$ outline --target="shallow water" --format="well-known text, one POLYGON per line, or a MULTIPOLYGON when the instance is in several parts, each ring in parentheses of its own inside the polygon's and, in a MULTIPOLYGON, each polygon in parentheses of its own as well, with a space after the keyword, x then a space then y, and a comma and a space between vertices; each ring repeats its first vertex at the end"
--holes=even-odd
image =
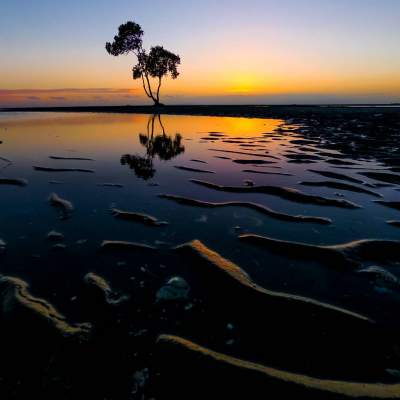
MULTIPOLYGON (((29 283, 31 295, 46 299, 71 321, 90 322, 93 326, 93 337, 89 342, 96 354, 89 352, 90 377, 85 385, 103 399, 107 390, 120 393, 107 398, 132 398, 121 394, 125 385, 131 390, 133 372, 147 367, 152 358, 156 336, 165 333, 180 335, 230 355, 314 376, 363 381, 394 381, 386 369, 398 369, 398 358, 392 356, 391 340, 398 344, 399 271, 400 256, 391 253, 358 257, 356 266, 318 255, 314 249, 311 256, 301 259, 295 250, 277 254, 275 250, 255 246, 238 238, 240 234, 252 233, 275 239, 321 245, 341 244, 360 239, 399 239, 400 228, 385 221, 399 219, 399 210, 379 204, 374 200, 399 201, 399 186, 368 178, 362 173, 389 169, 369 154, 341 153, 348 147, 324 135, 307 136, 307 130, 291 121, 224 117, 127 115, 123 114, 0 113, 0 238, 6 243, 0 242, 0 274, 19 277, 29 283), (239 265, 257 284, 268 289, 304 296, 360 313, 380 323, 379 336, 374 336, 374 323, 359 332, 357 318, 352 317, 343 324, 341 311, 330 313, 328 305, 309 308, 309 300, 288 299, 276 302, 275 294, 261 294, 223 272, 213 263, 208 271, 196 257, 184 256, 169 249, 197 238, 211 249, 239 265), (173 275, 183 276, 191 287, 189 299, 183 303, 157 304, 156 292, 173 275), (104 278, 117 292, 126 295, 127 303, 106 305, 85 286, 84 275, 93 272, 104 278), (103 240, 129 241, 157 247, 156 251, 137 250, 130 253, 100 251, 103 240), (52 193, 73 204, 74 210, 60 210, 48 201, 52 193), (53 230, 64 234, 64 248, 58 248, 46 235, 53 230), (292 221, 297 215, 326 218, 326 220, 292 221), (153 216, 141 221, 141 215, 120 213, 114 209, 153 216), (391 359, 380 349, 387 341, 391 359), (15 186, 5 179, 25 179, 15 186), (364 362, 364 351, 372 357, 370 364, 364 362), (235 205, 215 206, 223 202, 241 202, 235 205), (316 342, 322 339, 322 348, 315 350, 316 342), (380 268, 386 268, 386 275, 379 277, 380 268), (226 326, 236 327, 227 334, 226 326)), ((37 367, 35 336, 41 349, 41 328, 25 335, 24 307, 30 308, 37 300, 29 301, 21 308, 15 307, 17 326, 10 324, 12 342, 15 329, 24 344, 18 357, 11 346, 6 364, 0 366, 0 377, 12 387, 31 393, 31 383, 43 378, 40 368, 35 379, 30 372, 37 367), (26 371, 20 386, 21 363, 26 371), (10 362, 16 366, 9 374, 10 362)), ((62 372, 55 370, 54 377, 67 377, 75 371, 76 358, 81 362, 82 347, 77 346, 69 360, 67 353, 57 356, 62 372)), ((68 377, 53 388, 49 385, 46 390, 57 395, 70 386, 68 377)), ((3 281, 0 294, 4 304, 15 301, 3 281)), ((80 393, 80 371, 78 367, 73 387, 80 393)), ((151 379, 157 379, 160 366, 156 361, 151 379)), ((48 360, 44 351, 40 356, 47 366, 48 360)))
MULTIPOLYGON (((399 228, 389 225, 384 221, 398 219, 398 211, 375 203, 376 198, 368 194, 327 188, 300 185, 299 181, 335 181, 307 170, 311 169, 341 173, 374 184, 378 183, 357 173, 366 169, 370 171, 383 168, 378 162, 352 160, 331 149, 327 150, 341 160, 355 162, 349 170, 325 162, 334 156, 322 156, 310 163, 294 163, 286 157, 296 153, 309 154, 324 150, 324 142, 316 143, 290 142, 304 139, 294 126, 285 126, 285 133, 275 130, 285 122, 278 120, 214 117, 164 116, 101 114, 10 114, 0 114, 0 156, 10 161, 0 160, 0 177, 28 179, 28 185, 24 187, 1 185, 0 236, 7 244, 7 252, 2 259, 3 269, 33 279, 42 273, 40 260, 46 258, 53 244, 45 238, 52 229, 64 234, 68 252, 85 259, 88 268, 102 240, 125 240, 166 247, 197 239, 239 264, 261 283, 272 287, 339 301, 336 284, 336 272, 304 266, 294 268, 295 262, 239 242, 237 234, 250 232, 274 238, 320 244, 336 244, 364 238, 399 239, 399 228), (300 203, 265 194, 251 193, 230 193, 206 188, 190 182, 192 178, 233 186, 244 186, 247 179, 258 185, 271 185, 295 188, 305 193, 352 201, 363 208, 349 209, 300 203), (332 225, 279 221, 244 207, 202 208, 179 204, 167 199, 159 198, 157 194, 173 194, 210 202, 233 201, 254 202, 284 213, 320 216, 332 219, 332 225), (114 218, 109 210, 115 208, 148 214, 169 224, 157 228, 114 218), (53 192, 72 202, 75 208, 70 218, 62 221, 57 210, 48 204, 48 196, 53 192), (95 173, 79 172, 51 172, 34 170, 33 167, 93 169, 95 173), (132 168, 120 159, 127 155, 138 157, 150 168, 132 168), (264 160, 269 164, 240 164, 233 160, 264 160), (177 169, 176 166, 212 171, 214 174, 177 169), (264 171, 291 175, 267 175, 248 172, 242 170, 264 171), (88 158, 92 160, 61 160, 48 157, 88 158), (119 184, 123 187, 99 186, 105 183, 119 184), (88 239, 87 243, 78 245, 76 241, 88 239), (255 155, 236 154, 232 152, 255 153, 255 155), (175 143, 176 135, 182 136, 175 143)), ((353 184, 381 194, 385 200, 396 200, 399 196, 395 186, 371 188, 353 184)), ((70 272, 84 273, 78 263, 70 272)))

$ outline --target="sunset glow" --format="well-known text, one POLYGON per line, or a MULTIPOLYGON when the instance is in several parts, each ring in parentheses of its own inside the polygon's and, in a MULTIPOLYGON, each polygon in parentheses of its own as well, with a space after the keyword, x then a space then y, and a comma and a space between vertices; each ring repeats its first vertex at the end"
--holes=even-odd
POLYGON ((160 1, 144 3, 137 10, 129 0, 120 1, 116 10, 109 1, 72 1, 67 4, 45 1, 35 4, 20 0, 6 0, 2 5, 0 20, 0 45, 5 55, 0 66, 0 106, 43 105, 147 104, 140 82, 132 80, 130 70, 135 61, 133 55, 116 58, 107 55, 103 44, 112 38, 118 25, 130 18, 138 21, 146 29, 145 44, 161 43, 182 57, 181 74, 176 81, 166 80, 163 90, 169 104, 212 103, 264 103, 397 102, 400 97, 400 58, 398 50, 400 3, 394 0, 345 0, 249 1, 244 15, 239 1, 204 2, 176 1, 167 5, 160 1))
POLYGON ((0 0, 0 339, 3 345, 0 362, 0 399, 120 400, 287 399, 400 399, 399 289, 400 285, 400 51, 400 0, 10 0, 0 0))

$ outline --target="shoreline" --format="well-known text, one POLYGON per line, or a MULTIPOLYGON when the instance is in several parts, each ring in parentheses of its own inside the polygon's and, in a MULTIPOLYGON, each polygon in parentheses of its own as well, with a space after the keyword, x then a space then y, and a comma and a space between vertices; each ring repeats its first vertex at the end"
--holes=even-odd
POLYGON ((294 118, 331 117, 335 118, 339 117, 343 118, 348 117, 365 116, 372 113, 376 113, 400 117, 400 106, 395 105, 176 105, 172 105, 160 107, 146 106, 84 106, 62 107, 44 107, 0 108, 0 113, 5 112, 33 112, 98 113, 149 114, 181 115, 196 116, 217 116, 232 117, 255 118, 294 118))

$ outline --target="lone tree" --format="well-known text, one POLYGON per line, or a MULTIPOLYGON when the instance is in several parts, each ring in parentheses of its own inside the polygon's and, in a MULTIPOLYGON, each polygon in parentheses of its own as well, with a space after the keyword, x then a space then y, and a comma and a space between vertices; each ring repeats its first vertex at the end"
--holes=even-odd
POLYGON ((144 33, 140 25, 129 20, 127 23, 121 25, 118 29, 118 35, 114 37, 114 41, 106 43, 105 47, 108 53, 114 56, 118 56, 122 54, 134 53, 137 58, 137 64, 132 68, 133 79, 141 79, 146 95, 153 100, 155 106, 161 106, 160 99, 160 90, 163 77, 170 75, 172 79, 176 79, 179 74, 177 67, 180 63, 180 57, 172 52, 168 51, 161 46, 157 46, 151 47, 148 53, 143 47, 142 37, 144 33), (154 84, 154 78, 156 81, 156 89, 152 89, 152 79, 154 84))

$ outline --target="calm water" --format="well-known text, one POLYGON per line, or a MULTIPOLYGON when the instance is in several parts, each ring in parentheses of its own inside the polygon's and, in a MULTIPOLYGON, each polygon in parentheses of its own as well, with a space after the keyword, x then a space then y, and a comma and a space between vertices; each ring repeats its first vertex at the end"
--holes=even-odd
MULTIPOLYGON (((2 271, 37 283, 36 292, 51 297, 53 302, 65 309, 64 301, 74 296, 74 283, 88 270, 101 269, 108 278, 118 274, 117 264, 125 259, 119 256, 110 261, 97 253, 102 240, 125 240, 165 247, 176 245, 196 238, 226 257, 238 263, 258 282, 269 287, 308 295, 335 303, 350 302, 355 309, 369 308, 371 313, 386 301, 398 301, 397 294, 380 291, 364 277, 340 273, 312 262, 304 263, 278 256, 239 242, 238 233, 250 232, 275 238, 321 244, 333 244, 366 238, 399 239, 399 229, 389 225, 384 221, 398 219, 398 212, 374 203, 375 198, 366 194, 327 188, 300 185, 300 181, 334 181, 311 172, 307 169, 334 171, 374 183, 357 172, 384 168, 377 162, 347 159, 330 148, 331 155, 311 163, 293 163, 286 155, 324 151, 324 140, 317 143, 292 143, 302 138, 301 133, 275 131, 284 121, 278 120, 214 117, 162 116, 162 120, 146 115, 81 114, 11 114, 0 114, 0 177, 27 179, 26 187, 0 185, 0 236, 7 244, 7 250, 0 260, 2 271), (258 185, 271 185, 295 188, 307 193, 351 201, 360 205, 360 210, 302 204, 263 194, 245 193, 228 193, 203 187, 190 182, 191 177, 224 185, 244 186, 247 179, 258 185), (163 193, 178 195, 213 202, 236 200, 255 202, 284 213, 328 217, 334 221, 330 226, 277 221, 250 209, 238 207, 209 209, 183 205, 157 196, 163 193), (153 227, 114 218, 109 210, 114 207, 128 211, 146 213, 169 223, 165 226, 153 227), (72 202, 75 208, 70 219, 61 220, 57 210, 49 205, 48 197, 53 192, 72 202), (53 229, 64 234, 67 248, 56 255, 45 235, 53 229), (91 169, 95 172, 47 172, 34 170, 32 166, 91 169), (357 164, 346 170, 325 162, 332 157, 357 164), (287 175, 266 175, 242 172, 246 169, 291 174, 287 175), (239 164, 233 160, 265 160, 272 164, 239 164), (177 169, 177 166, 213 171, 213 174, 177 169), (93 160, 58 160, 49 157, 88 158, 93 160), (229 153, 224 150, 251 153, 255 155, 229 153), (118 184, 122 187, 100 186, 105 183, 118 184), (277 158, 263 158, 260 154, 277 158)), ((384 195, 385 200, 398 200, 399 192, 392 186, 369 189, 384 195)), ((145 264, 147 260, 139 260, 135 269, 145 264)))

